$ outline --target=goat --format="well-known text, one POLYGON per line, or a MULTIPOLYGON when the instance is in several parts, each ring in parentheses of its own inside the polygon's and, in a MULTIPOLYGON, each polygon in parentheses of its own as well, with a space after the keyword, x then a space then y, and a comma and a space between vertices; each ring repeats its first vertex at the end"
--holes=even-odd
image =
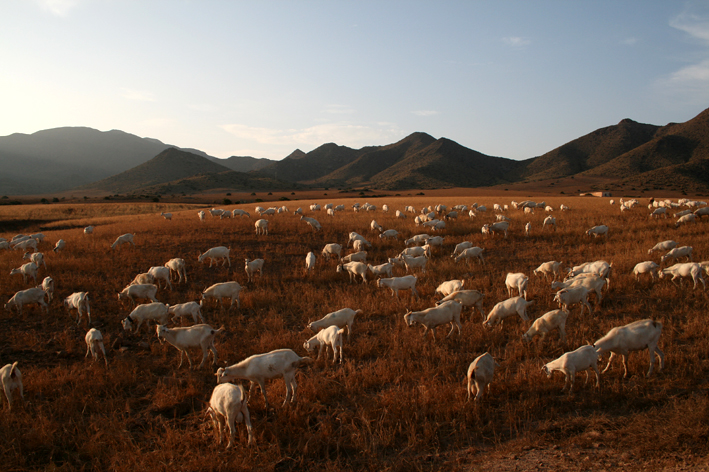
POLYGON ((681 247, 677 247, 670 250, 664 255, 661 258, 661 263, 664 263, 666 260, 671 259, 676 260, 682 257, 687 257, 687 261, 692 261, 692 257, 693 247, 687 246, 683 246, 681 247))
POLYGON ((310 225, 314 232, 321 230, 322 226, 321 225, 316 219, 310 217, 302 216, 301 216, 300 220, 310 225))
POLYGON ((41 285, 36 288, 40 288, 46 292, 49 303, 53 300, 53 296, 55 287, 54 281, 51 277, 47 276, 43 280, 41 285))
POLYGON ((375 266, 368 264, 367 266, 370 272, 375 276, 381 277, 383 276, 392 277, 393 264, 388 262, 375 266))
POLYGON ((343 363, 342 340, 342 335, 345 331, 345 329, 332 325, 320 331, 309 339, 304 342, 303 346, 308 353, 312 353, 317 347, 319 349, 317 359, 320 359, 321 355, 327 350, 327 346, 330 346, 333 351, 333 364, 337 362, 339 351, 339 362, 343 363))
POLYGON ((341 257, 342 246, 336 243, 330 243, 325 245, 322 251, 322 256, 329 259, 334 254, 337 258, 341 257))
POLYGON ((135 247, 134 240, 133 242, 134 235, 130 233, 126 233, 118 237, 117 238, 111 246, 112 250, 119 246, 125 244, 130 244, 134 247, 135 247))
POLYGON ((605 236, 607 237, 609 227, 605 225, 597 225, 586 231, 587 236, 593 235, 595 239, 599 236, 605 236))
POLYGON ((32 253, 26 252, 23 256, 23 260, 29 260, 34 263, 35 263, 38 269, 40 265, 43 265, 46 271, 47 268, 43 253, 40 252, 36 252, 32 253))
POLYGON ((231 298, 231 303, 230 308, 232 308, 236 300, 237 305, 237 309, 240 309, 240 293, 241 287, 235 280, 230 282, 218 283, 211 286, 203 291, 201 297, 200 306, 204 306, 205 300, 212 298, 218 299, 223 309, 223 298, 231 298))
POLYGON ((522 273, 508 273, 506 277, 505 284, 508 291, 508 297, 512 298, 512 289, 514 288, 518 290, 519 296, 523 296, 526 301, 527 295, 528 277, 522 273))
POLYGON ((105 348, 103 342, 103 337, 100 331, 92 327, 85 335, 85 340, 87 347, 87 351, 85 357, 89 357, 88 356, 90 352, 95 362, 98 360, 99 348, 103 354, 106 367, 107 365, 107 358, 105 348))
POLYGON ((347 272, 349 275, 350 282, 353 283, 357 275, 361 276, 363 280, 363 283, 366 283, 366 275, 368 270, 368 266, 361 262, 357 261, 353 261, 338 265, 336 271, 338 273, 347 272))
POLYGON ((474 307, 478 309, 484 318, 485 314, 482 304, 482 299, 484 298, 484 294, 476 290, 459 290, 451 293, 442 299, 436 302, 437 306, 447 301, 454 300, 460 303, 465 307, 474 307))
POLYGON ((545 280, 547 282, 549 274, 553 276, 552 281, 555 281, 557 277, 561 278, 561 270, 562 262, 553 261, 549 261, 541 264, 538 268, 533 271, 534 275, 538 276, 543 273, 545 280))
POLYGON ((583 315, 584 310, 584 306, 588 308, 590 314, 593 310, 588 302, 588 289, 583 286, 575 286, 559 290, 554 297, 554 301, 558 302, 559 306, 566 311, 568 311, 569 306, 576 304, 581 304, 581 311, 580 315, 583 315))
POLYGON ((381 278, 377 280, 377 288, 386 287, 391 289, 393 295, 398 298, 398 290, 411 290, 412 294, 418 299, 419 297, 415 287, 417 280, 416 276, 408 275, 403 277, 381 278))
MULTIPOLYGON (((495 223, 483 225, 481 230, 482 234, 494 236, 495 233, 502 233, 506 240, 509 226, 509 221, 501 221, 495 223)), ((480 212, 480 207, 478 209, 480 212)))
POLYGON ((28 263, 24 264, 19 268, 11 269, 10 275, 22 274, 23 281, 26 285, 28 277, 32 278, 35 284, 37 284, 37 271, 38 267, 33 261, 28 263))
POLYGON ((268 220, 264 219, 260 219, 255 222, 255 234, 257 235, 261 234, 266 235, 268 235, 268 220))
POLYGON ((656 279, 656 273, 659 267, 655 262, 651 261, 647 261, 636 264, 632 272, 637 282, 639 282, 640 278, 640 274, 650 273, 653 283, 656 279))
POLYGON ((147 321, 151 320, 155 321, 159 324, 166 324, 169 318, 169 305, 158 302, 151 303, 138 305, 122 322, 124 330, 130 331, 136 322, 135 330, 136 334, 145 320, 147 327, 147 321))
POLYGON ((467 402, 474 394, 474 400, 478 402, 481 398, 486 387, 490 388, 489 386, 493 378, 495 366, 500 366, 487 351, 486 353, 476 358, 469 366, 467 373, 467 402))
POLYGON ((223 259, 222 266, 226 263, 228 263, 228 267, 230 267, 230 247, 218 246, 219 247, 214 247, 208 250, 204 253, 198 256, 198 262, 202 262, 208 257, 210 261, 210 269, 215 261, 219 259, 223 259))
POLYGON ((472 247, 465 249, 460 253, 454 257, 454 261, 457 262, 463 259, 467 260, 469 265, 471 258, 477 258, 480 264, 485 264, 485 261, 483 255, 484 248, 482 248, 475 246, 477 247, 472 247))
POLYGON ((174 322, 176 322, 178 318, 184 317, 188 315, 191 315, 194 323, 197 324, 198 318, 201 323, 205 322, 201 312, 201 306, 196 302, 193 301, 169 306, 168 311, 169 314, 173 315, 172 320, 174 322))
POLYGON ((347 328, 348 341, 350 338, 354 318, 357 314, 361 314, 363 310, 354 310, 350 308, 344 308, 333 312, 329 313, 319 320, 313 322, 309 322, 307 328, 314 332, 331 326, 335 326, 339 328, 347 328))
POLYGON ((435 293, 440 294, 445 297, 449 295, 454 292, 461 290, 465 282, 464 280, 450 280, 440 284, 436 289, 435 293))
POLYGON ((155 297, 158 287, 153 284, 132 284, 124 288, 118 295, 118 300, 129 299, 131 302, 131 306, 135 306, 135 299, 137 298, 150 300, 153 302, 159 302, 155 297))
POLYGON ((604 373, 608 370, 615 355, 622 356, 624 371, 624 378, 627 378, 628 372, 627 359, 630 351, 637 351, 648 349, 649 353, 650 367, 645 377, 649 377, 653 371, 655 354, 659 359, 659 366, 658 371, 661 371, 664 366, 664 355, 658 346, 659 339, 662 331, 662 324, 654 320, 648 319, 638 321, 622 326, 611 329, 607 334, 593 344, 597 348, 599 357, 607 352, 611 352, 607 367, 601 372, 604 373))
POLYGON ((678 243, 674 241, 670 240, 668 240, 656 244, 654 247, 648 250, 648 254, 651 254, 652 252, 659 251, 668 251, 677 247, 678 243))
POLYGON ((166 220, 171 220, 172 218, 172 213, 164 213, 164 212, 160 215, 166 220))
POLYGON ((514 297, 498 303, 490 310, 485 321, 483 321, 483 326, 490 327, 502 322, 506 318, 517 313, 523 321, 529 321, 526 311, 527 307, 534 303, 534 301, 528 301, 519 295, 518 297, 514 297))
POLYGON ((187 282, 186 269, 186 264, 184 259, 180 258, 173 258, 163 265, 170 270, 170 275, 171 279, 179 278, 178 283, 187 282))
POLYGON ((306 255, 305 266, 306 273, 315 269, 316 262, 316 258, 315 254, 311 251, 306 255))
POLYGON ((10 312, 13 307, 17 309, 18 315, 22 315, 22 306, 29 304, 39 304, 45 311, 48 315, 48 306, 44 299, 47 294, 43 289, 36 287, 16 292, 3 307, 10 312))
POLYGON ((58 240, 53 249, 53 252, 57 253, 61 250, 63 250, 66 244, 66 243, 63 239, 59 239, 61 240, 58 240))
POLYGON ((18 390, 21 398, 24 402, 22 375, 20 371, 17 367, 18 361, 17 361, 12 364, 8 364, 0 369, 0 381, 9 404, 9 408, 11 411, 13 401, 14 391, 18 390))
POLYGON ((85 309, 88 319, 89 326, 91 323, 91 315, 89 299, 89 292, 75 292, 64 299, 63 303, 65 308, 71 313, 72 309, 77 309, 77 325, 79 324, 82 316, 85 309))
POLYGON ((297 387, 295 376, 298 366, 311 364, 314 360, 309 357, 301 357, 290 349, 278 349, 268 353, 253 355, 242 361, 226 368, 219 368, 216 374, 219 384, 236 379, 245 379, 251 382, 249 393, 249 398, 255 389, 255 384, 258 383, 264 398, 266 409, 270 409, 265 390, 265 380, 283 377, 286 388, 286 395, 283 406, 289 402, 294 403, 296 399, 297 387))
POLYGON ((210 405, 207 411, 211 417, 214 426, 218 433, 219 443, 222 444, 222 431, 228 427, 229 431, 229 440, 227 445, 227 449, 231 447, 233 438, 235 433, 235 422, 241 422, 245 423, 247 429, 248 441, 249 446, 253 445, 255 441, 253 437, 252 428, 245 391, 241 385, 234 385, 230 383, 224 383, 216 386, 213 391, 210 400, 210 405))
POLYGON ((566 390, 567 386, 570 386, 569 395, 571 395, 574 386, 576 373, 582 371, 586 370, 586 384, 588 380, 588 369, 592 368, 596 375, 596 387, 600 389, 600 376, 597 364, 598 358, 598 352, 597 348, 591 345, 584 345, 573 351, 564 354, 557 359, 548 363, 542 367, 542 370, 550 379, 554 371, 560 371, 564 373, 565 377, 565 384, 562 392, 566 390))
POLYGON ((247 258, 245 260, 245 271, 248 278, 248 282, 252 282, 254 274, 258 271, 261 278, 263 276, 262 272, 264 263, 265 261, 262 259, 249 260, 251 259, 247 258))
POLYGON ((153 266, 148 270, 148 274, 152 276, 156 283, 159 289, 159 280, 163 280, 166 286, 172 291, 171 274, 169 267, 163 266, 153 266))
POLYGON ((697 281, 700 281, 706 292, 706 284, 702 275, 703 269, 699 263, 679 263, 659 271, 659 278, 662 279, 672 274, 672 278, 671 280, 673 284, 677 285, 676 280, 678 277, 680 281, 678 286, 681 288, 683 279, 680 277, 692 277, 694 285, 693 289, 697 289, 697 281))
POLYGON ((213 356, 213 365, 217 365, 217 351, 214 345, 214 339, 216 335, 224 331, 223 327, 218 330, 213 329, 210 325, 204 324, 199 324, 188 327, 169 328, 159 323, 156 327, 156 335, 161 343, 165 341, 172 345, 180 351, 180 362, 178 369, 181 367, 183 360, 183 353, 187 358, 191 370, 193 365, 187 349, 191 347, 201 347, 203 352, 203 359, 197 369, 201 369, 208 357, 209 351, 211 351, 213 356))
POLYGON ((435 331, 436 327, 450 323, 451 329, 446 338, 450 336, 457 327, 458 335, 462 335, 462 327, 460 321, 460 316, 462 309, 462 304, 456 301, 451 300, 434 307, 429 308, 422 311, 408 312, 404 315, 404 320, 410 328, 414 323, 418 323, 424 326, 423 338, 430 329, 433 338, 435 341, 435 331))
POLYGON ((562 343, 566 343, 566 336, 565 327, 569 312, 561 309, 557 309, 548 312, 539 318, 535 320, 530 328, 523 336, 524 341, 529 342, 537 335, 541 333, 542 341, 550 331, 558 328, 560 333, 560 338, 562 343))

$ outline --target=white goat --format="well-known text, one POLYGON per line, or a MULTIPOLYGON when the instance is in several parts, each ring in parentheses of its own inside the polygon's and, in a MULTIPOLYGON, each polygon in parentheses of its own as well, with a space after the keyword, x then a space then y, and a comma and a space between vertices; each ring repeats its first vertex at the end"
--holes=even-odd
POLYGON ((300 220, 310 225, 314 232, 319 231, 322 227, 320 223, 315 219, 310 217, 302 216, 301 216, 300 220))
POLYGON ((418 299, 419 297, 415 287, 417 280, 416 276, 408 275, 403 277, 381 278, 377 280, 377 288, 386 287, 392 289, 392 294, 398 298, 398 290, 411 290, 412 294, 418 299))
POLYGON ((466 249, 473 247, 474 247, 474 243, 473 243, 469 241, 466 241, 459 243, 456 245, 451 257, 455 257, 455 256, 460 254, 461 253, 466 249))
POLYGON ((651 261, 647 261, 636 264, 632 272, 637 282, 639 282, 641 274, 650 274, 653 282, 656 280, 656 273, 659 267, 655 262, 651 261))
POLYGON ((509 221, 501 221, 495 223, 483 225, 481 230, 483 234, 488 235, 493 235, 493 238, 495 233, 502 233, 506 240, 509 226, 509 221))
POLYGON ((607 237, 609 227, 605 225, 597 225, 586 231, 586 234, 590 236, 591 234, 595 238, 599 236, 605 236, 607 237))
POLYGON ((94 226, 90 225, 86 227, 85 227, 83 231, 85 235, 86 234, 92 234, 94 230, 94 226))
POLYGON ((249 260, 251 259, 247 258, 245 260, 245 271, 248 278, 248 282, 252 282, 254 274, 258 271, 261 278, 263 276, 262 272, 264 263, 265 261, 262 259, 249 260))
POLYGON ((461 290, 465 282, 464 280, 459 280, 456 279, 452 280, 446 281, 442 283, 436 288, 435 293, 445 297, 449 295, 454 292, 461 290))
POLYGON ((692 257, 693 247, 687 246, 683 246, 681 247, 677 247, 670 250, 664 255, 661 258, 661 263, 664 263, 666 260, 671 259, 676 260, 682 257, 687 257, 687 261, 693 261, 692 257))
POLYGON ((158 302, 151 303, 138 305, 122 322, 124 330, 130 331, 136 322, 135 330, 136 334, 144 321, 147 327, 147 320, 155 321, 159 324, 167 324, 169 317, 169 305, 158 302))
POLYGON ((383 231, 383 227, 376 222, 376 220, 372 220, 370 224, 370 227, 371 231, 379 231, 379 232, 383 231))
POLYGON ((172 320, 173 322, 177 322, 178 318, 187 317, 185 316, 191 315, 194 323, 198 324, 198 318, 201 323, 206 323, 201 312, 201 306, 196 302, 192 301, 188 302, 169 306, 168 313, 173 315, 172 320))
POLYGON ((99 352, 99 348, 103 355, 106 367, 107 365, 107 358, 105 348, 103 342, 103 337, 100 331, 92 327, 85 335, 85 342, 87 346, 87 351, 85 357, 89 357, 88 356, 90 352, 95 362, 98 360, 99 352))
POLYGON ((363 283, 367 283, 366 276, 368 269, 368 265, 358 261, 353 261, 338 265, 336 271, 337 273, 348 272, 350 281, 352 284, 356 279, 357 274, 363 278, 363 283))
POLYGON ((305 263, 305 267, 306 273, 314 270, 316 265, 316 258, 315 254, 311 251, 306 256, 305 263))
POLYGON ((309 322, 307 328, 314 332, 331 326, 335 326, 339 328, 343 328, 347 327, 348 340, 350 339, 351 331, 355 316, 362 313, 362 310, 354 310, 350 308, 345 308, 329 313, 319 320, 313 322, 309 322))
POLYGON ((650 367, 645 377, 648 377, 653 373, 655 354, 659 359, 659 366, 658 371, 661 371, 664 366, 664 353, 659 349, 658 344, 662 329, 662 323, 649 319, 637 321, 620 327, 613 328, 604 336, 594 343, 600 357, 607 352, 611 352, 607 367, 601 372, 605 373, 608 370, 615 355, 622 356, 624 371, 624 377, 628 377, 628 372, 627 359, 630 351, 640 351, 648 348, 649 354, 650 367))
POLYGON ((393 264, 388 262, 375 266, 370 265, 372 264, 368 264, 368 268, 371 273, 376 277, 381 277, 383 276, 392 277, 393 264))
POLYGON ((75 292, 64 299, 63 303, 65 308, 70 312, 75 309, 77 310, 77 325, 79 324, 85 310, 87 315, 89 326, 91 323, 91 314, 90 307, 89 292, 75 292))
POLYGON ((222 266, 226 263, 228 263, 228 267, 230 267, 230 247, 218 246, 219 247, 214 247, 208 250, 204 253, 198 256, 198 262, 202 262, 208 257, 210 261, 210 269, 216 260, 223 259, 222 266))
POLYGON ((230 308, 232 308, 236 300, 237 305, 237 309, 240 309, 240 295, 241 287, 235 280, 230 282, 218 283, 211 286, 203 291, 201 297, 200 306, 204 306, 204 302, 208 299, 218 299, 223 309, 223 298, 231 298, 231 303, 230 308))
POLYGON ((340 259, 341 264, 342 263, 353 262, 366 262, 367 252, 365 251, 359 251, 345 256, 340 259))
POLYGON ((686 224, 692 222, 696 222, 696 217, 694 214, 690 213, 680 217, 675 223, 676 228, 684 224, 686 224))
POLYGON ((133 242, 134 235, 130 233, 126 233, 118 237, 117 238, 111 246, 112 250, 119 246, 124 244, 128 244, 128 243, 135 247, 134 240, 133 242))
POLYGON ((242 386, 229 383, 224 383, 216 386, 213 391, 210 400, 210 405, 207 411, 211 417, 214 427, 218 433, 218 443, 222 444, 222 433, 228 426, 229 432, 229 440, 226 448, 231 447, 235 432, 235 422, 242 422, 246 424, 248 439, 248 446, 254 445, 254 441, 252 430, 252 425, 248 408, 246 394, 242 386))
POLYGON ((31 262, 24 264, 19 268, 11 269, 10 275, 22 274, 23 281, 26 285, 28 277, 32 278, 35 284, 37 284, 37 273, 38 267, 34 262, 31 262))
POLYGON ((53 296, 55 288, 54 280, 48 276, 43 279, 43 280, 41 285, 36 288, 40 288, 46 292, 49 303, 53 300, 53 296))
POLYGON ((153 302, 159 302, 155 297, 158 287, 154 284, 132 284, 125 287, 118 295, 118 300, 127 299, 131 301, 131 306, 135 306, 135 298, 151 300, 153 302))
POLYGON ((554 371, 561 371, 565 376, 565 384, 562 392, 566 390, 567 386, 570 386, 569 394, 571 394, 574 386, 576 373, 582 371, 586 371, 586 384, 588 380, 588 369, 593 369, 596 375, 596 387, 600 389, 600 376, 597 364, 598 358, 598 350, 593 345, 584 345, 573 351, 565 353, 557 359, 548 363, 541 369, 550 379, 554 371))
POLYGON ((37 250, 37 240, 34 239, 28 236, 28 239, 12 244, 13 251, 19 249, 26 251, 31 248, 35 251, 37 250))
POLYGON ((548 216, 544 219, 543 224, 543 228, 547 226, 548 225, 553 226, 555 230, 556 228, 556 218, 551 216, 548 216))
POLYGON ((187 349, 191 348, 201 347, 203 354, 203 359, 197 369, 201 369, 208 357, 210 350, 213 356, 213 365, 217 365, 217 351, 214 345, 214 339, 216 335, 224 331, 223 327, 218 330, 213 329, 209 324, 199 324, 188 327, 169 328, 161 324, 156 326, 156 334, 160 342, 165 341, 177 348, 180 352, 180 362, 178 369, 181 367, 183 360, 183 353, 187 358, 191 370, 193 365, 187 349))
POLYGON ((535 320, 530 328, 523 336, 524 341, 529 342, 537 335, 541 334, 542 341, 550 331, 558 328, 560 333, 560 338, 562 343, 566 343, 566 334, 565 327, 569 312, 561 309, 557 309, 548 312, 539 318, 535 320))
POLYGON ((9 404, 10 411, 12 408, 14 392, 15 390, 19 391, 20 397, 24 402, 22 375, 20 371, 17 367, 18 361, 17 361, 12 364, 8 364, 0 369, 0 381, 9 404))
POLYGON ((166 213, 162 212, 161 215, 164 219, 169 220, 173 219, 172 218, 172 213, 166 213))
POLYGON ((428 261, 428 257, 426 255, 422 256, 414 257, 406 255, 401 255, 397 257, 404 262, 407 272, 412 271, 416 268, 420 268, 423 274, 426 272, 426 266, 428 261))
POLYGON ((410 246, 411 244, 422 245, 426 243, 426 242, 431 236, 427 234, 418 234, 410 238, 405 241, 405 246, 410 246))
POLYGON ((312 353, 317 347, 319 349, 317 359, 319 359, 323 353, 327 351, 329 345, 333 351, 333 364, 337 362, 339 352, 339 362, 343 363, 343 348, 342 335, 345 331, 344 327, 341 329, 334 325, 326 328, 320 331, 309 339, 304 342, 303 346, 308 353, 312 353))
POLYGON ((436 302, 437 306, 448 301, 453 300, 461 303, 465 307, 474 307, 478 309, 484 318, 486 316, 482 305, 482 301, 484 297, 484 294, 476 290, 460 290, 451 293, 442 299, 436 302))
POLYGON ((341 257, 342 246, 336 243, 330 243, 325 245, 322 251, 322 256, 329 259, 334 254, 337 258, 341 257))
POLYGON ((206 215, 204 211, 200 210, 197 214, 201 222, 204 222, 206 217, 206 215))
POLYGON ((466 259, 469 265, 470 263, 470 259, 474 258, 478 259, 479 263, 485 264, 485 260, 483 254, 484 248, 477 247, 471 247, 463 250, 461 253, 454 257, 454 261, 457 262, 461 260, 466 259))
POLYGON ((433 307, 420 311, 412 312, 411 310, 404 315, 404 320, 410 328, 414 323, 418 323, 424 326, 423 337, 430 330, 435 341, 435 330, 439 325, 451 324, 451 329, 446 338, 450 336, 457 327, 458 335, 462 335, 462 327, 460 321, 460 317, 462 309, 462 304, 456 301, 452 300, 433 307))
POLYGON ((517 289, 519 296, 523 296, 526 301, 527 295, 528 277, 522 273, 508 273, 506 277, 505 284, 508 291, 508 297, 512 298, 512 289, 517 289))
POLYGON ((57 253, 65 248, 66 243, 63 239, 59 239, 61 240, 58 240, 53 249, 53 252, 57 253))
POLYGON ((240 217, 247 216, 245 217, 250 217, 250 213, 242 209, 235 209, 232 211, 232 215, 235 217, 239 216, 240 217))
POLYGON ((583 315, 584 310, 584 306, 588 308, 590 314, 593 310, 588 302, 588 289, 583 286, 575 286, 567 288, 558 291, 555 296, 553 301, 558 302, 559 306, 568 312, 569 306, 577 304, 581 304, 581 311, 580 315, 583 315))
POLYGON ((668 251, 677 247, 678 243, 672 240, 668 240, 656 244, 654 247, 648 250, 648 254, 651 254, 652 252, 659 251, 668 251))
POLYGON ((187 282, 186 269, 186 264, 184 259, 180 258, 173 258, 163 265, 170 270, 170 275, 171 279, 179 278, 178 283, 187 282))
POLYGON ((368 241, 361 239, 356 239, 352 244, 353 250, 356 252, 360 252, 369 247, 371 247, 371 245, 368 241))
POLYGON ((39 304, 45 311, 48 315, 48 306, 44 299, 47 294, 45 291, 36 287, 16 292, 3 307, 10 312, 13 307, 17 309, 18 315, 22 315, 22 306, 29 304, 39 304))
POLYGON ((562 274, 561 270, 562 262, 553 261, 549 261, 541 264, 538 268, 533 271, 534 275, 537 276, 543 274, 545 278, 547 282, 549 274, 553 276, 552 281, 556 281, 557 277, 561 278, 562 274))
POLYGON ((290 349, 279 349, 267 353, 254 355, 238 363, 226 368, 219 368, 216 374, 219 384, 236 379, 245 379, 251 382, 249 397, 254 392, 256 383, 258 383, 264 398, 266 409, 270 408, 265 390, 265 380, 283 377, 286 388, 286 394, 283 407, 289 402, 293 403, 296 399, 297 387, 295 376, 298 367, 312 363, 313 359, 309 357, 301 357, 290 349))
POLYGON ((148 270, 148 274, 152 276, 159 289, 159 280, 163 280, 166 286, 172 291, 172 284, 170 278, 171 271, 168 267, 164 266, 153 266, 148 270))
POLYGON ((35 252, 31 253, 27 252, 23 256, 23 260, 29 260, 37 265, 37 269, 41 265, 43 265, 46 271, 47 268, 43 253, 39 252, 35 252))
POLYGON ((481 398, 486 387, 490 390, 489 386, 493 379, 495 366, 499 366, 492 356, 487 352, 476 358, 469 366, 467 373, 467 402, 474 394, 474 400, 478 402, 481 398))
POLYGON ((397 239, 399 235, 399 232, 393 229, 388 229, 390 230, 383 231, 379 236, 380 239, 385 239, 385 238, 389 239, 394 238, 392 239, 397 239))
POLYGON ((697 289, 697 281, 701 282, 705 291, 706 291, 706 284, 702 274, 703 270, 701 265, 697 263, 693 263, 679 263, 659 271, 659 278, 662 279, 668 276, 672 275, 672 283, 682 288, 682 277, 692 277, 694 285, 693 289, 697 289), (675 282, 679 278, 679 285, 675 282))
POLYGON ((268 235, 268 220, 264 219, 260 219, 255 222, 255 234, 257 235, 261 234, 266 235, 268 235))
POLYGON ((526 311, 527 307, 534 303, 534 301, 528 301, 519 295, 518 297, 514 297, 498 303, 490 310, 485 321, 483 321, 483 326, 490 327, 502 322, 506 318, 517 313, 523 321, 529 321, 526 311))

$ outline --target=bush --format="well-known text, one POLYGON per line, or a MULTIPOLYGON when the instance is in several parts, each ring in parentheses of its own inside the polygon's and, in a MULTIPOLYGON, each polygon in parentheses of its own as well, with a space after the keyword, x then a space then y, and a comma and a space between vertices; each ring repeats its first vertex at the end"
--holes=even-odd
POLYGON ((223 199, 223 204, 226 205, 231 205, 232 203, 232 201, 230 199, 226 198, 223 199))

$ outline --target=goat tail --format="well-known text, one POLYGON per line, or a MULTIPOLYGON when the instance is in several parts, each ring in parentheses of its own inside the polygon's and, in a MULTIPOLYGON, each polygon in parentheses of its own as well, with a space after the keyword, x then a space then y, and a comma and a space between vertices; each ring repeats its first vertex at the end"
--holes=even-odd
POLYGON ((212 332, 214 335, 219 334, 226 331, 226 329, 223 325, 217 330, 212 330, 212 332))
POLYGON ((12 365, 10 372, 10 375, 13 379, 16 375, 16 370, 18 362, 19 361, 15 361, 12 365))
POLYGON ((299 359, 301 360, 296 361, 295 366, 296 367, 308 365, 314 363, 314 359, 310 357, 303 357, 299 359))

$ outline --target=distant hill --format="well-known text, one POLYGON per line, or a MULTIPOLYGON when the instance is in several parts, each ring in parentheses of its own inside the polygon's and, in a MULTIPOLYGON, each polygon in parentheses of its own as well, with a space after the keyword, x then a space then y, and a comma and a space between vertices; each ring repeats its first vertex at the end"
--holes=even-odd
POLYGON ((248 172, 261 169, 275 162, 274 160, 263 158, 256 158, 248 156, 232 156, 226 159, 213 158, 209 158, 214 162, 237 172, 248 172))
POLYGON ((206 158, 195 154, 174 148, 170 148, 163 151, 152 159, 129 170, 86 186, 81 187, 76 190, 100 190, 115 194, 144 193, 189 193, 200 192, 218 188, 251 189, 280 188, 292 188, 293 184, 274 180, 254 177, 247 173, 233 171, 206 158))

